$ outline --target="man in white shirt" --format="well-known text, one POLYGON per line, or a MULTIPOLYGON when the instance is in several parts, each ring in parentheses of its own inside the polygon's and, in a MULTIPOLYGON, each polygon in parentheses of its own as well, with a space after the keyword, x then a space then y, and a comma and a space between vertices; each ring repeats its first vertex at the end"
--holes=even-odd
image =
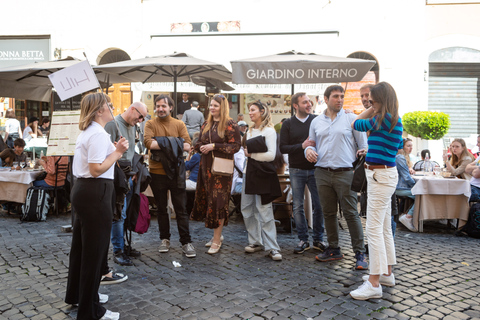
POLYGON ((367 150, 367 139, 366 134, 353 130, 351 124, 357 116, 352 113, 347 113, 343 110, 344 96, 344 88, 338 85, 332 85, 325 90, 324 99, 328 108, 311 122, 309 133, 309 140, 315 141, 315 147, 309 146, 305 149, 305 155, 308 161, 315 163, 315 178, 325 221, 325 226, 329 247, 321 254, 315 258, 321 262, 343 259, 338 242, 338 223, 337 214, 339 201, 349 229, 353 250, 355 254, 357 270, 364 270, 369 268, 365 256, 364 236, 361 221, 357 209, 357 194, 351 190, 351 184, 353 177, 353 168, 352 164, 355 160, 357 153, 367 150))

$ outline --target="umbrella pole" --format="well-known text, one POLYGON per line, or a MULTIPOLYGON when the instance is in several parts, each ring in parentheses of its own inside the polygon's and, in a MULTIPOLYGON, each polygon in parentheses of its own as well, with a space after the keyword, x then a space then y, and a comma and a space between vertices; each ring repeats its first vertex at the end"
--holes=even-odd
MULTIPOLYGON (((294 92, 294 84, 291 84, 291 95, 293 98, 294 92)), ((291 104, 291 116, 295 115, 294 114, 294 110, 292 102, 291 104)))
POLYGON ((174 100, 174 104, 175 106, 174 111, 174 116, 176 117, 178 113, 177 96, 177 81, 178 75, 176 70, 176 66, 174 66, 174 100))

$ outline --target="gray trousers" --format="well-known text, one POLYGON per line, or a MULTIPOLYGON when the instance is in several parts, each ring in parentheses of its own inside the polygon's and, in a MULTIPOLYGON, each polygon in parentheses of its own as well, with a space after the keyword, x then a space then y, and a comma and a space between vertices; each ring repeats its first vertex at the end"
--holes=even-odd
POLYGON ((324 217, 328 243, 330 248, 339 248, 338 241, 339 227, 337 215, 338 211, 338 202, 340 202, 344 217, 347 223, 351 238, 352 247, 354 252, 365 252, 363 229, 357 208, 357 193, 350 189, 353 176, 353 170, 349 171, 333 172, 318 168, 315 168, 315 178, 324 217))

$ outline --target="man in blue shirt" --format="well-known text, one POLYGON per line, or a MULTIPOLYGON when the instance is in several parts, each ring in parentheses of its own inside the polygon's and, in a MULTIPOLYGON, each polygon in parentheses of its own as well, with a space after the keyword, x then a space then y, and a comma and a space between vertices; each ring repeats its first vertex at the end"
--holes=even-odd
POLYGON ((352 164, 355 160, 358 153, 364 152, 367 147, 367 135, 352 129, 351 124, 357 116, 352 113, 347 113, 343 110, 344 96, 344 88, 338 85, 332 85, 325 90, 324 97, 327 109, 312 121, 309 131, 309 140, 315 141, 315 147, 309 145, 305 150, 305 156, 307 160, 315 164, 315 177, 325 221, 325 227, 327 234, 328 246, 324 252, 315 258, 322 262, 342 259, 343 255, 338 244, 338 222, 337 215, 339 202, 349 229, 352 245, 356 260, 356 270, 363 270, 368 269, 368 263, 366 262, 363 229, 357 209, 357 193, 351 190, 351 185, 353 177, 353 168, 352 164))

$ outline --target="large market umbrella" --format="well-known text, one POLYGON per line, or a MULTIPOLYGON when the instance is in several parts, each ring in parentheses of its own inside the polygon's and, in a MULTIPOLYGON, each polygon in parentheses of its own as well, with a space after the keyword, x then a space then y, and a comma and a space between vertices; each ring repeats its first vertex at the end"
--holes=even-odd
POLYGON ((192 76, 201 76, 216 79, 222 81, 231 81, 231 72, 220 64, 195 58, 185 53, 175 53, 173 54, 125 61, 106 64, 94 67, 94 70, 102 71, 109 74, 122 76, 129 79, 133 82, 174 82, 174 96, 176 102, 177 100, 177 82, 190 82, 192 76))
POLYGON ((305 53, 293 51, 282 53, 262 57, 231 61, 233 75, 232 82, 236 84, 294 84, 317 83, 327 83, 350 82, 360 81, 373 66, 376 61, 339 57, 318 55, 314 53, 305 53))
MULTIPOLYGON (((320 55, 313 53, 305 53, 293 51, 286 52, 262 57, 231 61, 233 77, 232 75, 232 82, 236 84, 292 84, 292 96, 294 93, 294 84, 353 82, 360 81, 374 65, 376 61, 320 55)), ((293 105, 291 108, 293 115, 293 105)))
MULTIPOLYGON (((33 100, 50 102, 52 89, 53 87, 48 77, 48 75, 83 61, 72 57, 68 57, 60 60, 33 63, 22 65, 12 66, 0 69, 0 96, 12 97, 12 98, 33 100)), ((130 82, 130 80, 120 76, 107 74, 100 71, 95 71, 96 75, 102 87, 108 87, 110 84, 120 82, 130 82)))

